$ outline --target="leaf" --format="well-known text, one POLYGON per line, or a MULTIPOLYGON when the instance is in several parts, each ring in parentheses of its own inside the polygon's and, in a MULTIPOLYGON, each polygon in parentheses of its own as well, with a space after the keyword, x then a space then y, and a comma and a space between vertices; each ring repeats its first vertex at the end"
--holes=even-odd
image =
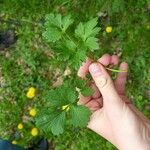
POLYGON ((70 62, 73 68, 78 69, 79 69, 80 65, 81 67, 82 62, 84 62, 86 58, 86 47, 85 50, 81 49, 78 49, 74 55, 72 55, 71 59, 70 57, 71 61, 72 62, 70 62))
POLYGON ((46 19, 45 26, 46 28, 53 27, 61 28, 62 22, 62 20, 61 22, 62 18, 61 14, 58 14, 54 15, 53 13, 49 13, 51 14, 46 15, 46 19))
POLYGON ((64 112, 57 112, 53 110, 49 109, 43 109, 39 114, 36 119, 36 123, 37 127, 44 131, 46 133, 52 132, 54 135, 58 135, 62 133, 63 133, 64 129, 64 126, 66 118, 66 113, 64 112))
POLYGON ((91 96, 93 93, 93 89, 89 87, 85 87, 85 88, 81 90, 81 94, 85 96, 91 96))
POLYGON ((51 13, 52 14, 47 15, 46 17, 46 21, 44 25, 45 29, 44 34, 43 32, 43 37, 49 42, 55 42, 59 40, 61 40, 59 39, 63 36, 62 35, 73 22, 73 20, 72 20, 70 15, 64 17, 63 18, 61 14, 57 14, 55 15, 51 13))
POLYGON ((48 109, 44 108, 45 109, 41 109, 38 114, 35 120, 36 122, 36 126, 40 129, 44 131, 46 133, 47 133, 51 132, 51 128, 50 124, 51 126, 51 122, 58 114, 58 112, 56 112, 53 110, 49 108, 48 109))
POLYGON ((99 45, 97 41, 98 41, 98 39, 94 37, 89 37, 86 41, 86 45, 91 51, 94 50, 99 49, 99 45))
POLYGON ((83 23, 79 23, 79 24, 75 30, 75 36, 81 38, 84 42, 84 27, 83 23))
POLYGON ((100 28, 96 27, 96 26, 98 22, 98 18, 94 18, 92 19, 86 23, 85 24, 84 26, 85 30, 84 28, 85 32, 85 37, 88 38, 88 37, 97 35, 100 30, 100 28))
POLYGON ((64 129, 64 126, 66 118, 66 114, 67 113, 63 112, 60 114, 52 120, 50 126, 51 126, 51 130, 54 135, 58 135, 63 133, 64 129))
POLYGON ((101 28, 97 27, 96 26, 98 22, 97 23, 98 18, 94 18, 89 21, 83 24, 84 23, 79 23, 79 24, 76 29, 75 32, 76 37, 80 38, 81 40, 85 42, 87 38, 96 36, 99 32, 101 30, 99 29, 101 28))
POLYGON ((72 106, 70 112, 71 110, 72 124, 76 127, 86 127, 90 118, 90 114, 91 114, 90 110, 86 107, 81 105, 77 106, 72 106))
POLYGON ((61 38, 62 34, 57 28, 49 28, 48 30, 43 33, 43 37, 49 42, 55 42, 59 40, 61 38))
POLYGON ((73 41, 69 40, 66 40, 66 46, 68 49, 68 51, 74 51, 75 50, 77 46, 76 45, 73 41))
POLYGON ((68 28, 73 22, 73 18, 72 20, 70 15, 68 15, 64 17, 62 21, 63 29, 64 33, 68 28))
POLYGON ((74 103, 76 101, 77 97, 75 90, 76 89, 74 89, 67 84, 64 85, 58 88, 50 90, 47 95, 46 98, 51 104, 53 106, 62 106, 67 104, 74 103))

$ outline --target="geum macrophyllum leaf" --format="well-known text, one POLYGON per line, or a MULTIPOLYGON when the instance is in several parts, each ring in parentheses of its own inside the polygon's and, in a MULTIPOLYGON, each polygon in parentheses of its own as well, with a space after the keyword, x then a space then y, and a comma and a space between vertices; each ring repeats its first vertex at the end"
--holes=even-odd
POLYGON ((50 27, 43 33, 43 37, 48 41, 46 42, 55 42, 61 38, 62 34, 59 29, 55 28, 50 28, 50 27))
POLYGON ((63 133, 64 129, 64 126, 66 118, 66 114, 67 113, 63 112, 62 113, 56 116, 51 122, 50 127, 51 125, 51 130, 54 135, 58 135, 62 133, 63 133))
POLYGON ((75 36, 82 39, 84 42, 84 36, 85 32, 84 31, 84 27, 83 23, 79 23, 79 24, 75 30, 75 36))
POLYGON ((65 32, 69 26, 73 23, 73 19, 71 19, 71 15, 69 15, 65 16, 62 20, 63 32, 65 32))
POLYGON ((63 133, 64 129, 65 122, 66 120, 66 113, 64 112, 58 112, 57 110, 57 112, 53 110, 53 111, 50 109, 45 110, 43 109, 36 119, 36 123, 37 127, 38 127, 46 133, 49 134, 49 132, 51 132, 55 135, 59 135, 59 134, 63 133))
POLYGON ((97 27, 96 26, 98 22, 97 23, 98 18, 93 18, 95 19, 92 19, 89 21, 83 24, 84 23, 79 23, 79 24, 76 29, 75 32, 76 37, 80 38, 85 42, 87 38, 92 37, 94 37, 99 33, 100 29, 101 28, 97 27))
POLYGON ((71 59, 71 60, 70 64, 76 69, 77 69, 81 66, 82 62, 84 62, 86 58, 86 50, 78 49, 75 54, 70 57, 71 59))
POLYGON ((80 105, 76 106, 72 106, 70 112, 71 110, 72 124, 76 127, 86 127, 90 118, 91 111, 90 113, 90 111, 87 107, 80 105))
POLYGON ((43 33, 43 37, 49 42, 55 42, 61 39, 61 38, 63 34, 73 22, 73 20, 72 20, 70 15, 68 15, 64 17, 63 18, 61 14, 55 14, 57 15, 50 13, 52 14, 47 15, 46 17, 46 21, 44 25, 45 27, 45 32, 43 33))
POLYGON ((47 95, 47 100, 50 102, 51 106, 60 106, 60 107, 64 105, 74 103, 76 101, 77 97, 75 90, 76 89, 71 88, 70 85, 64 85, 60 87, 55 89, 50 90, 47 95))
POLYGON ((100 29, 99 27, 96 27, 98 23, 98 18, 94 18, 90 20, 84 24, 85 36, 87 40, 88 37, 95 36, 99 33, 100 29))
MULTIPOLYGON (((75 31, 75 35, 76 37, 81 39, 84 43, 85 46, 92 51, 93 50, 99 49, 98 39, 95 36, 99 33, 100 29, 99 27, 96 27, 97 23, 97 20, 99 19, 95 18, 93 19, 92 19, 89 21, 83 24, 84 23, 79 23, 79 24, 76 29, 75 31)), ((86 51, 86 48, 85 49, 86 51)))
POLYGON ((91 51, 94 50, 99 49, 98 39, 94 37, 91 37, 87 38, 87 39, 85 43, 87 44, 85 44, 91 51))

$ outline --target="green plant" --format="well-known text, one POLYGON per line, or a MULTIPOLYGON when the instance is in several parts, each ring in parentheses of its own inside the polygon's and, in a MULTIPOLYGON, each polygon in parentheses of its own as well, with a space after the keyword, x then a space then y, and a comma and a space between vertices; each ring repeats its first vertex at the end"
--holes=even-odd
MULTIPOLYGON (((63 106, 50 106, 49 92, 52 93, 58 89, 53 87, 53 83, 59 78, 63 78, 64 83, 62 86, 63 90, 65 85, 72 85, 71 90, 78 99, 78 92, 75 88, 76 83, 83 85, 82 93, 87 94, 87 95, 92 93, 91 89, 88 89, 88 80, 84 81, 77 77, 76 74, 78 68, 82 61, 82 60, 77 63, 75 58, 73 63, 70 59, 74 57, 67 51, 71 49, 59 47, 61 42, 66 48, 66 43, 58 41, 54 42, 44 42, 41 35, 43 24, 44 16, 51 12, 55 12, 55 16, 61 13, 63 18, 69 15, 73 23, 65 30, 72 40, 77 43, 83 41, 75 36, 75 31, 80 22, 85 22, 94 17, 98 14, 98 25, 101 29, 97 36, 99 45, 99 49, 95 50, 92 52, 90 48, 85 51, 86 53, 81 52, 83 60, 87 57, 98 58, 104 53, 117 54, 121 55, 121 59, 129 63, 129 78, 127 86, 127 94, 133 99, 136 106, 148 116, 150 116, 148 107, 144 106, 149 104, 147 92, 149 92, 149 52, 150 44, 148 39, 150 38, 150 25, 148 13, 149 13, 149 0, 111 0, 89 0, 71 1, 67 0, 47 1, 33 0, 29 1, 11 0, 3 0, 0 4, 0 13, 1 31, 10 28, 15 28, 18 38, 16 44, 2 52, 0 52, 0 113, 0 137, 11 141, 16 140, 18 144, 24 147, 28 147, 39 140, 42 137, 48 138, 50 142, 56 150, 63 150, 67 148, 71 150, 79 149, 83 150, 100 149, 98 150, 112 149, 106 141, 87 129, 72 126, 71 106, 77 106, 76 101, 68 105, 67 101, 63 106), (44 116, 48 110, 46 110, 55 107, 60 114, 64 111, 66 118, 66 127, 64 124, 64 133, 58 136, 54 136, 50 131, 52 126, 48 126, 49 130, 44 133, 41 126, 39 123, 38 136, 34 137, 31 134, 31 130, 37 127, 35 121, 39 119, 40 115, 44 116), (36 96, 31 100, 26 97, 26 93, 29 87, 34 87, 36 90, 36 96), (36 116, 32 117, 28 112, 32 109, 36 109, 36 116), (113 31, 109 34, 105 32, 107 26, 111 26, 113 31), (18 130, 17 125, 23 123, 24 127, 22 130, 18 130), (71 73, 66 76, 66 70, 71 73)), ((44 25, 44 33, 46 28, 44 25)), ((62 35, 60 39, 62 41, 62 35)), ((45 37, 43 38, 47 41, 45 37)))
MULTIPOLYGON (((51 130, 53 134, 57 135, 63 132, 65 122, 72 125, 76 127, 85 127, 89 120, 90 111, 84 106, 77 105, 78 98, 80 93, 86 96, 92 95, 92 90, 88 87, 86 81, 81 79, 76 75, 80 65, 84 62, 88 54, 99 48, 98 40, 96 37, 100 30, 100 28, 96 26, 97 24, 97 18, 92 19, 85 23, 79 23, 73 32, 70 25, 73 25, 73 20, 70 15, 64 16, 60 14, 50 14, 46 16, 45 29, 43 36, 46 40, 46 41, 50 43, 51 47, 55 53, 54 58, 59 63, 63 64, 64 68, 68 67, 71 73, 68 77, 64 78, 64 82, 63 85, 57 88, 47 91, 47 108, 42 109, 39 115, 36 119, 36 123, 39 128, 48 133, 51 130), (67 107, 64 110, 63 107, 65 106, 67 107), (66 117, 68 118, 66 122, 66 117)), ((61 64, 62 69, 63 68, 61 64)))
MULTIPOLYGON (((84 106, 77 105, 77 103, 80 93, 85 96, 90 96, 92 93, 92 89, 87 85, 87 81, 80 79, 77 75, 77 71, 81 65, 82 62, 84 62, 87 56, 92 54, 95 50, 99 49, 99 45, 98 40, 96 37, 100 30, 97 26, 98 22, 98 18, 94 18, 84 23, 80 22, 76 27, 72 26, 74 21, 70 15, 64 16, 60 14, 52 14, 52 13, 46 16, 46 21, 44 27, 44 31, 43 36, 48 43, 49 43, 51 47, 54 52, 54 60, 61 64, 60 69, 68 67, 70 71, 69 77, 65 78, 63 85, 57 88, 47 91, 46 97, 47 107, 42 109, 36 119, 36 125, 45 132, 49 133, 51 130, 54 135, 57 135, 63 132, 66 121, 68 125, 71 124, 76 127, 86 127, 89 120, 90 111, 84 106)), ((106 69, 116 72, 120 72, 121 71, 113 69, 107 68, 106 69)))

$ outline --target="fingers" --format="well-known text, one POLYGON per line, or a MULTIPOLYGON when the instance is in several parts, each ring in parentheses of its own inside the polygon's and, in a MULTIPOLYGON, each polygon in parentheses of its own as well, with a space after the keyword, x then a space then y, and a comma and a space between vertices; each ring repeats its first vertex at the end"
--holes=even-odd
POLYGON ((108 54, 104 54, 99 60, 98 58, 98 63, 99 61, 102 65, 106 66, 111 65, 117 65, 119 62, 119 57, 117 55, 113 55, 111 56, 108 54))
MULTIPOLYGON (((111 56, 108 54, 104 54, 99 60, 98 58, 98 62, 99 62, 105 66, 112 65, 117 65, 119 62, 119 57, 117 55, 113 55, 111 56)), ((79 77, 84 78, 88 73, 90 64, 94 61, 93 60, 89 58, 88 59, 87 57, 86 62, 84 62, 80 68, 79 67, 78 73, 77 73, 79 77)))
POLYGON ((78 103, 80 105, 84 105, 90 101, 91 100, 91 96, 87 97, 86 97, 81 94, 79 97, 80 97, 78 103))
POLYGON ((91 86, 94 91, 93 95, 92 96, 93 99, 96 99, 100 97, 101 95, 99 90, 95 84, 92 84, 91 86))
POLYGON ((88 74, 90 63, 91 65, 92 61, 90 58, 87 58, 85 63, 83 63, 83 64, 79 69, 77 75, 82 78, 83 78, 88 74))
POLYGON ((103 104, 103 103, 102 99, 98 98, 100 99, 94 99, 89 102, 84 106, 88 107, 91 111, 95 111, 101 108, 103 104))
POLYGON ((112 54, 110 63, 114 65, 118 65, 119 61, 119 57, 117 55, 113 55, 112 54))
MULTIPOLYGON (((119 72, 114 83, 115 83, 116 90, 117 90, 119 94, 124 94, 125 92, 125 86, 127 78, 127 72, 119 72)), ((128 64, 124 62, 120 64, 119 70, 128 70, 128 64)))
POLYGON ((98 63, 99 61, 102 65, 107 66, 110 64, 111 60, 111 56, 108 54, 104 54, 99 60, 98 58, 98 63))
POLYGON ((100 91, 102 95, 103 99, 103 101, 104 105, 109 106, 111 107, 115 105, 120 107, 121 106, 122 108, 123 103, 115 88, 114 87, 113 83, 109 75, 103 66, 99 63, 94 63, 90 65, 89 70, 96 85, 100 91))

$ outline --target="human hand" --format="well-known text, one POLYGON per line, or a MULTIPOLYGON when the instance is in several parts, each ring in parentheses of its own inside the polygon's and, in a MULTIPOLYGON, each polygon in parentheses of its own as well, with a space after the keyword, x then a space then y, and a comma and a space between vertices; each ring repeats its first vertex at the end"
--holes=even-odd
MULTIPOLYGON (((88 97, 83 97, 82 94, 78 103, 88 107, 92 112, 92 113, 88 127, 89 128, 97 133, 102 136, 116 146, 119 150, 150 150, 150 121, 140 112, 136 109, 129 99, 125 96, 125 85, 127 77, 127 72, 119 72, 115 80, 113 82, 109 74, 106 70, 104 66, 113 65, 117 65, 120 59, 115 55, 111 56, 105 53, 96 63, 92 63, 92 60, 88 59, 80 68, 78 72, 78 75, 83 78, 89 71, 92 76, 94 83, 90 83, 95 92, 92 96, 88 97)), ((120 64, 120 70, 128 70, 128 64, 124 62, 120 64)))

